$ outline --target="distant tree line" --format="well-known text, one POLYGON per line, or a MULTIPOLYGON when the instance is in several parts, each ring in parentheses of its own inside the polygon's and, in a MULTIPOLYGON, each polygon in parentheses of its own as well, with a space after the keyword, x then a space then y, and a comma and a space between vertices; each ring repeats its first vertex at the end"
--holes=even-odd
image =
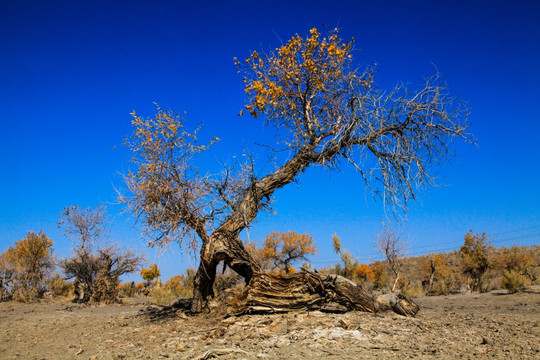
MULTIPOLYGON (((66 234, 74 238, 73 252, 70 257, 58 260, 53 254, 53 241, 42 232, 31 232, 0 255, 0 301, 15 300, 27 302, 36 301, 46 296, 71 296, 74 302, 113 303, 122 297, 149 296, 158 304, 168 304, 179 298, 192 296, 196 270, 188 268, 184 274, 173 276, 163 284, 161 278, 161 272, 156 263, 142 269, 143 258, 131 251, 121 251, 116 244, 107 244, 103 241, 107 233, 105 207, 87 209, 71 206, 63 210, 58 226, 64 228, 66 234), (138 271, 144 282, 120 283, 120 276, 138 271), (62 275, 53 271, 58 267, 62 275)), ((381 291, 400 291, 410 296, 447 294, 468 291, 481 292, 504 288, 510 292, 522 292, 527 286, 540 283, 540 246, 525 247, 495 248, 489 245, 489 239, 485 233, 474 234, 472 230, 465 234, 463 245, 454 252, 405 257, 406 245, 393 229, 385 225, 383 231, 378 235, 375 245, 384 260, 362 265, 348 250, 343 248, 339 236, 333 235, 332 244, 335 251, 341 258, 341 262, 316 271, 341 275, 370 290, 381 291)), ((260 247, 254 243, 248 243, 246 248, 264 271, 275 275, 286 276, 297 271, 293 265, 302 263, 302 267, 312 269, 307 256, 315 255, 318 251, 311 236, 307 233, 303 234, 288 232, 272 232, 265 237, 260 247)), ((244 286, 243 278, 223 265, 214 285, 217 294, 229 288, 244 286)))
MULTIPOLYGON (((410 296, 431 295, 441 295, 471 291, 483 292, 500 289, 505 289, 512 293, 524 291, 529 285, 540 283, 540 246, 524 247, 517 246, 496 248, 490 246, 486 233, 475 234, 472 230, 465 235, 463 244, 460 249, 450 253, 431 254, 413 257, 406 257, 406 245, 399 234, 389 226, 384 225, 383 231, 377 236, 374 246, 383 257, 383 261, 375 261, 368 264, 363 264, 342 246, 341 240, 337 235, 333 235, 333 248, 340 257, 342 262, 315 271, 343 276, 369 290, 381 292, 400 291, 410 296)), ((249 243, 246 247, 255 260, 259 261, 264 272, 276 275, 286 276, 297 271, 292 265, 302 262, 301 266, 312 270, 312 266, 308 261, 307 256, 316 254, 317 250, 309 233, 301 235, 291 231, 281 233, 275 232, 268 234, 262 242, 261 247, 254 243, 249 243)), ((195 269, 187 269, 186 274, 173 277, 164 284, 158 279, 151 278, 153 283, 123 284, 124 295, 146 291, 157 303, 167 304, 177 299, 179 295, 190 297, 195 269)), ((240 288, 244 286, 243 279, 229 269, 222 266, 213 289, 217 295, 229 288, 240 288)), ((149 268, 142 270, 141 274, 160 274, 155 264, 149 268)))
POLYGON ((405 245, 392 230, 386 228, 378 237, 376 247, 384 260, 361 265, 349 252, 342 249, 340 240, 335 234, 333 242, 335 251, 341 256, 342 263, 331 265, 321 271, 342 275, 366 287, 374 290, 393 291, 398 289, 406 294, 414 296, 423 295, 438 295, 468 291, 484 292, 504 288, 510 292, 521 292, 528 286, 540 283, 540 246, 524 247, 517 246, 496 248, 490 245, 486 233, 475 234, 471 229, 464 237, 464 242, 460 249, 450 253, 431 254, 413 257, 405 257, 405 245))

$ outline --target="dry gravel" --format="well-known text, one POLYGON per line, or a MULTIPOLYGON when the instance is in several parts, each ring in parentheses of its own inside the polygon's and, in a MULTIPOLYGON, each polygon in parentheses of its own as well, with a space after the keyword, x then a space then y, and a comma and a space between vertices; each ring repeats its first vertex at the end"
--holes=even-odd
POLYGON ((147 306, 140 304, 88 307, 61 302, 26 304, 12 302, 0 303, 0 359, 258 359, 383 359, 390 358, 475 359, 479 358, 540 359, 540 289, 533 289, 528 293, 508 295, 502 292, 482 294, 466 294, 435 297, 421 297, 416 300, 423 307, 416 318, 407 318, 391 313, 373 315, 367 313, 327 314, 319 312, 305 312, 270 315, 254 315, 228 318, 215 315, 186 316, 181 314, 155 320, 148 318, 142 310, 147 306))

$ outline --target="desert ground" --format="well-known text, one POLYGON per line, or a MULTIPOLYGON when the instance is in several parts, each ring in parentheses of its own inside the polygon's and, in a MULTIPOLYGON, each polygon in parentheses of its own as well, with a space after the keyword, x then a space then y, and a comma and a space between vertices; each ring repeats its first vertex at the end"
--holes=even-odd
POLYGON ((191 316, 176 312, 164 317, 149 316, 149 305, 141 299, 120 305, 98 306, 84 306, 62 301, 50 301, 37 304, 25 304, 13 302, 0 303, 0 359, 262 359, 377 359, 400 358, 465 359, 489 358, 520 359, 540 359, 540 286, 520 294, 507 294, 503 291, 480 294, 474 293, 416 298, 422 309, 414 319, 391 313, 374 314, 358 312, 335 314, 316 312, 297 312, 282 314, 229 317, 215 313, 191 316))

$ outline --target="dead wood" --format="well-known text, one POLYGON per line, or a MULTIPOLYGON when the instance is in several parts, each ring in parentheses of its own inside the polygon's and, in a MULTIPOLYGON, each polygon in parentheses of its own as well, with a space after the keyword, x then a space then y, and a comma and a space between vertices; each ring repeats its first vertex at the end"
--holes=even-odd
MULTIPOLYGON (((282 313, 301 310, 340 313, 351 311, 362 311, 374 313, 390 310, 404 316, 414 317, 420 308, 411 298, 401 293, 391 293, 374 296, 355 283, 341 276, 317 273, 304 269, 298 273, 279 276, 262 273, 255 273, 249 286, 232 298, 217 300, 222 304, 229 307, 222 312, 231 315, 282 313)), ((192 299, 180 299, 173 304, 166 306, 151 306, 144 310, 144 314, 152 320, 158 320, 173 316, 177 316, 179 312, 191 313, 192 299)), ((216 307, 213 311, 221 312, 216 307)))
POLYGON ((343 312, 357 310, 375 313, 381 311, 391 310, 405 316, 415 316, 420 307, 408 296, 398 293, 392 293, 374 297, 368 293, 360 286, 342 276, 321 274, 302 269, 301 272, 285 276, 275 276, 263 273, 255 273, 251 282, 231 303, 235 315, 251 313, 277 313, 295 310, 317 310, 327 312, 343 312))
POLYGON ((140 315, 146 317, 152 321, 158 321, 173 317, 177 317, 178 314, 189 313, 193 299, 191 298, 182 298, 169 305, 152 305, 145 308, 140 311, 140 315))
POLYGON ((414 317, 421 307, 409 297, 401 293, 395 292, 385 294, 375 297, 375 301, 378 305, 379 311, 391 310, 401 315, 406 316, 414 317))

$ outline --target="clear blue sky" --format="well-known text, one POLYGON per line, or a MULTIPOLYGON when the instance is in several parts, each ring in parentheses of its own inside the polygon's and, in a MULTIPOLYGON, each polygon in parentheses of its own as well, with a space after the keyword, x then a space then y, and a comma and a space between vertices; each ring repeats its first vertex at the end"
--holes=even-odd
MULTIPOLYGON (((219 136, 222 141, 211 154, 218 160, 226 160, 246 147, 257 153, 254 141, 270 137, 259 120, 236 116, 244 103, 243 85, 231 59, 247 57, 250 50, 273 50, 296 33, 306 35, 311 27, 341 27, 343 39, 356 37, 358 66, 377 64, 379 87, 388 89, 398 82, 417 84, 438 69, 453 95, 469 104, 471 111, 470 122, 479 147, 456 142, 457 159, 435 171, 443 188, 429 189, 412 205, 402 229, 411 255, 458 248, 467 230, 486 231, 494 245, 540 244, 540 2, 536 1, 256 1, 1 1, 0 11, 0 252, 25 236, 27 231, 44 230, 55 243, 55 253, 62 258, 70 253, 71 243, 56 226, 61 209, 72 204, 84 207, 107 204, 112 224, 110 240, 146 253, 148 260, 159 264, 165 279, 197 264, 173 246, 162 254, 145 247, 133 218, 119 213, 114 187, 122 187, 121 174, 128 164, 129 154, 120 144, 131 131, 130 111, 152 116, 155 101, 162 107, 187 112, 193 123, 205 122, 205 134, 219 136)), ((300 185, 292 184, 276 192, 276 216, 260 215, 250 232, 251 240, 261 240, 270 230, 308 232, 314 237, 321 254, 313 258, 315 268, 338 262, 330 247, 333 232, 341 237, 343 246, 364 262, 377 258, 373 245, 385 216, 381 201, 374 202, 364 188, 361 179, 349 168, 341 172, 329 174, 315 168, 300 177, 300 185)))

